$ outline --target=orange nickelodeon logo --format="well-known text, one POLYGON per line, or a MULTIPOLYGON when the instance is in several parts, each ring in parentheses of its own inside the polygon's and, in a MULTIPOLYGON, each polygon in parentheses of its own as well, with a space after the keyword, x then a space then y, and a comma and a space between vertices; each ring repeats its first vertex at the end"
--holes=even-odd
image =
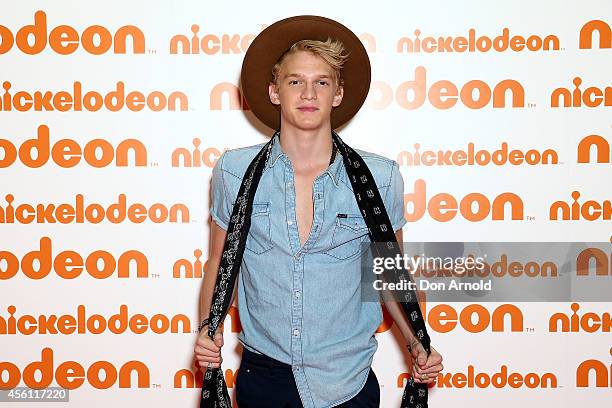
POLYGON ((133 165, 137 167, 147 167, 147 150, 143 143, 136 139, 126 139, 122 141, 115 147, 108 141, 104 139, 92 139, 82 147, 77 141, 68 138, 59 140, 50 145, 50 129, 45 125, 40 125, 37 129, 37 134, 36 138, 26 140, 20 146, 16 146, 11 140, 0 138, 0 149, 2 153, 0 161, 0 168, 6 168, 14 164, 18 159, 25 166, 31 168, 39 168, 48 163, 50 158, 58 166, 64 168, 71 168, 80 164, 82 159, 89 165, 96 168, 108 167, 113 164, 117 167, 128 167, 130 151, 133 156, 133 165))
POLYGON ((594 32, 597 31, 599 38, 599 48, 612 48, 612 29, 607 23, 601 20, 591 20, 584 25, 580 30, 579 43, 579 49, 591 49, 593 46, 593 40, 594 32))
POLYGON ((145 38, 143 33, 138 27, 131 25, 122 26, 113 34, 106 28, 100 25, 94 25, 85 29, 80 36, 76 29, 68 25, 60 25, 54 28, 47 34, 47 14, 40 10, 34 13, 34 25, 27 25, 19 29, 15 36, 8 27, 0 25, 0 54, 4 54, 10 51, 15 43, 24 54, 33 55, 41 53, 46 47, 48 42, 51 49, 59 55, 68 55, 73 53, 78 49, 80 44, 84 50, 90 54, 99 55, 106 53, 112 48, 112 54, 126 54, 128 37, 132 43, 132 53, 142 55, 145 51, 145 38), (29 40, 33 36, 33 43, 29 40))
POLYGON ((221 54, 240 54, 245 52, 254 38, 255 34, 248 34, 241 37, 239 34, 223 34, 220 36, 213 34, 206 34, 201 38, 198 36, 200 28, 199 24, 193 24, 191 27, 192 34, 191 39, 184 35, 176 35, 171 38, 170 45, 170 54, 198 54, 203 53, 208 55, 221 54))
POLYGON ((0 375, 0 389, 12 389, 18 386, 22 379, 25 386, 34 389, 43 389, 49 387, 54 380, 58 386, 67 389, 76 389, 82 386, 86 381, 92 387, 98 389, 109 389, 118 383, 118 388, 132 388, 132 377, 136 373, 137 388, 150 388, 150 372, 146 364, 137 360, 131 360, 117 367, 112 363, 104 360, 96 361, 86 368, 78 362, 71 360, 63 362, 55 368, 54 353, 50 347, 42 348, 40 361, 35 361, 25 366, 22 371, 14 364, 8 361, 0 361, 0 373, 8 375, 0 375))
POLYGON ((53 271, 59 277, 63 279, 74 279, 80 277, 83 271, 95 279, 107 279, 114 276, 118 278, 129 278, 136 268, 136 278, 149 278, 149 263, 147 257, 142 253, 136 250, 129 250, 120 255, 118 260, 109 252, 102 250, 97 250, 88 255, 85 259, 77 252, 70 250, 63 251, 53 257, 52 242, 49 237, 41 237, 39 244, 39 249, 26 253, 20 261, 17 256, 8 251, 0 250, 0 266, 4 265, 4 269, 0 268, 0 280, 7 280, 15 277, 20 269, 27 278, 37 280, 45 278, 53 271))
POLYGON ((576 262, 576 276, 590 276, 592 270, 591 265, 594 264, 595 276, 612 276, 612 253, 608 254, 598 248, 588 248, 583 250, 578 254, 576 262), (610 262, 608 259, 610 256, 610 262))
POLYGON ((230 110, 250 110, 246 101, 242 95, 238 86, 228 82, 223 82, 214 86, 211 90, 209 99, 210 103, 210 110, 223 110, 223 100, 225 96, 228 101, 230 110))
POLYGON ((514 305, 510 304, 505 304, 498 306, 491 312, 485 307, 479 304, 471 304, 463 308, 459 311, 452 306, 447 304, 438 304, 427 311, 423 307, 423 314, 429 324, 431 329, 439 333, 448 333, 456 329, 458 325, 466 331, 472 333, 479 333, 489 329, 493 332, 503 332, 507 330, 506 317, 509 317, 509 332, 522 332, 524 329, 524 317, 521 309, 514 305))
POLYGON ((525 91, 523 87, 518 81, 511 79, 502 80, 491 88, 487 83, 481 80, 470 80, 460 87, 448 80, 439 80, 427 87, 427 70, 423 67, 418 65, 415 69, 414 79, 401 83, 394 92, 388 83, 381 81, 372 81, 368 105, 375 109, 383 109, 389 106, 395 97, 396 102, 401 108, 412 110, 422 107, 427 100, 435 108, 444 110, 452 108, 459 102, 464 106, 470 109, 480 109, 490 106, 494 108, 505 108, 507 104, 507 94, 510 93, 510 106, 514 108, 523 108, 525 104, 525 91))
MULTIPOLYGON (((423 106, 426 100, 434 107, 438 109, 449 109, 455 106, 459 100, 466 107, 472 109, 481 109, 489 105, 495 108, 507 108, 507 94, 510 98, 509 106, 516 108, 525 108, 525 91, 523 87, 518 81, 510 79, 502 80, 492 88, 485 82, 481 80, 470 80, 459 89, 452 81, 443 80, 433 83, 427 90, 426 71, 424 67, 420 66, 415 69, 415 79, 401 83, 395 92, 390 84, 382 81, 372 81, 368 98, 368 106, 374 109, 384 109, 391 105, 394 99, 399 106, 405 109, 414 110, 423 106), (409 100, 409 93, 414 97, 409 100)), ((229 103, 229 110, 250 110, 239 89, 236 85, 227 82, 223 82, 214 86, 210 93, 210 110, 223 110, 223 98, 226 96, 229 103)))
POLYGON ((196 260, 191 260, 183 258, 176 261, 173 265, 173 270, 172 274, 173 278, 184 278, 193 279, 191 278, 201 279, 208 270, 208 261, 202 262, 201 258, 202 256, 202 251, 199 249, 195 249, 193 253, 196 260))
POLYGON ((610 200, 605 200, 600 203, 594 200, 588 200, 582 204, 577 201, 580 197, 580 192, 574 190, 571 194, 573 201, 571 204, 564 201, 556 201, 550 206, 549 216, 550 220, 562 220, 566 221, 571 220, 573 221, 578 220, 594 221, 599 220, 612 220, 612 204, 610 200))
MULTIPOLYGON (((478 304, 470 304, 463 308, 459 311, 452 306, 447 304, 440 304, 436 305, 427 312, 425 297, 422 292, 416 291, 419 298, 419 304, 424 318, 428 323, 431 329, 439 333, 448 333, 454 330, 459 326, 466 331, 472 333, 480 333, 490 329, 491 332, 505 332, 508 328, 510 332, 522 332, 524 329, 523 321, 524 317, 521 309, 514 305, 510 304, 506 304, 498 306, 491 312, 483 306, 478 304), (506 323, 506 316, 509 321, 509 327, 506 323)), ((377 329, 376 333, 381 333, 390 329, 395 322, 386 307, 382 304, 383 320, 381 324, 377 329)))
MULTIPOLYGON (((594 359, 590 359, 582 362, 576 369, 576 387, 590 387, 590 374, 592 370, 595 374, 595 387, 602 388, 612 387, 612 364, 608 365, 601 361, 594 359)), ((612 347, 609 352, 612 356, 612 347)))
MULTIPOLYGON (((534 389, 535 388, 558 388, 558 379, 553 373, 549 372, 542 374, 531 372, 526 373, 508 372, 508 365, 501 365, 498 372, 492 374, 484 372, 476 372, 474 365, 468 365, 467 372, 451 373, 442 373, 438 374, 435 387, 440 388, 494 388, 498 389, 509 388, 517 389, 522 388, 534 389)), ((403 373, 398 376, 396 387, 403 388, 406 382, 412 375, 407 373, 403 373)))
MULTIPOLYGON (((171 38, 169 48, 170 54, 204 54, 208 55, 223 54, 238 54, 245 53, 256 35, 251 33, 242 36, 239 34, 224 34, 218 35, 209 33, 202 35, 200 33, 200 26, 194 23, 190 28, 192 34, 190 38, 185 35, 176 35, 171 38)), ((368 52, 376 52, 376 40, 372 34, 364 33, 359 36, 365 47, 368 52)))
POLYGON ((605 163, 609 164, 612 163, 611 158, 611 147, 609 142, 602 136, 593 134, 585 137, 579 142, 577 150, 577 163, 591 163, 591 153, 593 146, 595 149, 596 163, 605 163))
POLYGON ((541 152, 535 149, 530 149, 526 151, 515 149, 509 150, 508 142, 502 142, 500 148, 492 152, 485 149, 480 149, 476 150, 474 143, 470 142, 466 149, 454 150, 426 150, 420 151, 421 145, 415 142, 413 152, 403 150, 398 153, 397 161, 400 165, 415 166, 462 166, 467 165, 472 166, 476 165, 481 166, 485 166, 491 164, 498 166, 502 166, 508 164, 513 165, 530 164, 528 165, 547 164, 558 164, 558 153, 553 149, 547 149, 541 152))
POLYGON ((478 222, 489 218, 495 221, 506 220, 505 211, 508 204, 511 220, 524 220, 524 205, 522 200, 518 195, 509 192, 501 193, 491 201, 484 194, 473 192, 458 200, 449 193, 438 193, 427 200, 426 182, 422 179, 417 179, 414 183, 414 192, 404 194, 404 213, 406 220, 413 222, 420 220, 427 212, 432 219, 441 222, 448 222, 452 220, 459 214, 466 220, 473 222, 478 222), (412 205, 412 212, 407 209, 408 205, 412 205))
POLYGON ((201 139, 195 137, 192 141, 194 149, 191 151, 186 148, 177 148, 172 153, 172 167, 200 167, 204 166, 210 168, 214 167, 217 161, 221 155, 227 148, 222 151, 214 147, 208 147, 202 151, 200 149, 201 139), (182 159, 182 165, 181 162, 181 157, 182 159))
POLYGON ((0 224, 26 224, 37 223, 42 224, 47 223, 51 224, 58 223, 62 224, 81 223, 86 222, 96 224, 107 221, 113 224, 119 224, 127 221, 138 224, 148 221, 155 223, 171 222, 175 223, 180 220, 183 224, 189 222, 189 210, 185 204, 174 204, 170 208, 160 203, 155 203, 148 208, 144 204, 136 203, 128 205, 126 195, 122 193, 117 197, 116 202, 105 207, 98 203, 86 203, 83 194, 77 194, 73 203, 62 203, 58 205, 50 203, 40 203, 33 205, 26 203, 13 205, 14 197, 11 193, 4 196, 7 203, 6 208, 0 207, 0 224))
POLYGON ((96 112, 103 108, 111 112, 117 112, 125 108, 130 111, 135 112, 142 111, 145 107, 154 112, 158 112, 164 110, 177 111, 177 104, 180 111, 188 111, 188 98, 183 92, 175 91, 167 95, 160 91, 153 91, 147 94, 137 91, 125 92, 125 84, 121 81, 116 82, 115 89, 103 94, 94 90, 83 93, 82 83, 78 81, 73 82, 72 89, 55 92, 51 91, 39 91, 31 92, 21 90, 11 94, 12 83, 5 80, 2 84, 4 92, 0 101, 0 111, 15 111, 19 112, 38 111, 54 111, 65 112, 70 111, 79 112, 83 111, 96 112))
POLYGON ((582 107, 583 105, 587 107, 597 107, 603 104, 603 106, 612 106, 612 87, 606 87, 603 91, 599 88, 594 86, 588 87, 583 91, 579 88, 582 83, 582 78, 576 76, 573 81, 574 89, 570 91, 569 89, 561 87, 554 90, 551 95, 551 107, 557 108, 561 106, 561 97, 563 97, 562 107, 582 107))
POLYGON ((458 277, 503 277, 505 276, 518 277, 524 276, 533 278, 538 277, 558 277, 558 267, 554 262, 550 261, 541 262, 531 261, 524 262, 508 259, 508 255, 504 253, 499 256, 499 259, 492 263, 474 258, 473 254, 469 254, 466 258, 466 263, 462 268, 447 268, 443 266, 442 262, 425 262, 414 269, 413 277, 424 277, 429 278, 438 277, 442 278, 455 276, 458 277), (471 260, 471 265, 467 264, 467 260, 471 260))
MULTIPOLYGON (((203 384, 203 371, 197 368, 195 370, 185 369, 180 369, 174 374, 173 385, 175 389, 180 389, 187 388, 185 389, 201 388, 203 384)), ((234 388, 236 385, 237 370, 225 369, 224 374, 226 384, 228 388, 234 388)))
POLYGON ((175 333, 191 333, 191 321, 185 314, 179 314, 168 316, 161 312, 149 317, 142 314, 128 314, 128 305, 122 304, 119 308, 119 312, 108 317, 97 314, 89 314, 85 305, 78 305, 76 314, 48 315, 36 315, 25 314, 15 317, 16 307, 11 304, 7 309, 10 316, 6 318, 0 316, 0 335, 24 335, 57 334, 65 335, 80 334, 101 334, 105 332, 116 334, 122 334, 126 332, 137 334, 152 332, 156 334, 175 333))
POLYGON ((549 332, 562 332, 566 333, 570 332, 574 333, 583 332, 589 333, 602 332, 610 333, 612 328, 612 316, 607 311, 600 315, 593 312, 588 312, 578 315, 580 307, 579 303, 572 303, 571 306, 572 313, 571 315, 561 312, 556 313, 551 316, 549 320, 549 332))
POLYGON ((414 39, 407 37, 403 37, 398 40, 396 51, 399 53, 416 53, 423 52, 428 53, 477 52, 488 52, 493 50, 499 52, 503 52, 509 49, 516 52, 522 51, 526 48, 530 51, 540 51, 559 50, 560 46, 560 42, 558 37, 554 35, 549 35, 544 38, 536 35, 531 35, 526 38, 519 35, 510 36, 510 29, 506 27, 502 29, 502 34, 494 38, 484 35, 477 37, 475 28, 468 29, 468 36, 459 36, 455 37, 449 36, 428 36, 422 39, 420 38, 421 32, 418 28, 414 32, 414 39))

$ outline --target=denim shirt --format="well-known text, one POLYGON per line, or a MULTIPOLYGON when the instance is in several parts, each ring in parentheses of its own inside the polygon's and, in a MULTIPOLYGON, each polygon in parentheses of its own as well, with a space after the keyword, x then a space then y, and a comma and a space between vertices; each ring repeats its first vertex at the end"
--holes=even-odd
MULTIPOLYGON (((302 248, 299 238, 296 211, 295 175, 292 165, 275 135, 274 147, 255 194, 251 223, 238 280, 238 308, 242 329, 238 336, 239 341, 250 351, 261 353, 292 366, 295 382, 304 407, 309 408, 331 407, 349 400, 357 394, 365 384, 378 343, 374 335, 383 318, 380 302, 361 302, 360 242, 369 242, 366 224, 360 212, 339 152, 334 161, 313 183, 314 214, 310 234, 302 248)), ((261 144, 225 151, 219 159, 212 172, 212 219, 226 231, 236 197, 247 166, 265 144, 261 144)), ((395 232, 407 222, 404 218, 403 180, 396 161, 355 148, 362 157, 373 175, 395 232)))

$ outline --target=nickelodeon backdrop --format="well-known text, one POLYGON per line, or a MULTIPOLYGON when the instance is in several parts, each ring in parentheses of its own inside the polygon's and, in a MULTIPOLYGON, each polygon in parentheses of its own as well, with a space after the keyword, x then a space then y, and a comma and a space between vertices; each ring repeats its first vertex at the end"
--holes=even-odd
MULTIPOLYGON (((366 105, 339 134, 351 145, 398 160, 405 183, 405 241, 543 241, 607 242, 611 236, 612 50, 612 2, 586 1, 338 2, 277 3, 269 6, 251 2, 151 1, 112 1, 103 2, 41 1, 3 2, 0 20, 0 388, 60 386, 69 389, 72 407, 144 406, 159 407, 197 406, 202 377, 192 361, 197 328, 200 282, 207 269, 211 169, 224 150, 264 142, 272 133, 257 123, 239 93, 238 80, 243 56, 253 38, 266 26, 289 15, 320 14, 343 22, 361 38, 372 60, 372 84, 366 105)), ((612 396, 612 325, 610 303, 582 302, 422 303, 434 346, 443 354, 445 369, 431 391, 431 406, 522 407, 573 406, 584 401, 591 407, 607 407, 612 396)), ((379 348, 373 364, 381 385, 381 407, 397 407, 410 370, 387 313, 378 333, 379 348)), ((232 394, 241 351, 236 336, 242 327, 235 306, 225 321, 224 370, 232 394)), ((598 271, 612 278, 611 253, 606 253, 598 271)))

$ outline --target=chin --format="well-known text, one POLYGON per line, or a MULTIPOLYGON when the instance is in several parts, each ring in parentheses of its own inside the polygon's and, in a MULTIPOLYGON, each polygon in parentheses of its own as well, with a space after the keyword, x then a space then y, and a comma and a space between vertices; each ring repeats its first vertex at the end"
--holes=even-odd
POLYGON ((304 130, 314 130, 319 128, 322 127, 323 124, 320 122, 307 122, 305 123, 297 123, 297 127, 304 130))
POLYGON ((312 120, 304 120, 303 118, 299 118, 290 122, 293 126, 299 129, 310 130, 319 128, 323 125, 323 121, 311 119, 312 120))

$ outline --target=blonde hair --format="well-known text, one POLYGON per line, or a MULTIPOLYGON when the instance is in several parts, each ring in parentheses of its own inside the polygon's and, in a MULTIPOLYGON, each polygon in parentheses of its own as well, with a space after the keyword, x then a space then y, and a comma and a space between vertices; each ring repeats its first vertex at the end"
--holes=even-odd
POLYGON ((298 41, 291 46, 288 50, 283 53, 275 64, 272 69, 272 83, 278 86, 278 81, 282 64, 285 58, 299 51, 307 51, 322 58, 332 69, 335 82, 340 86, 344 86, 344 81, 341 75, 341 70, 349 55, 344 53, 345 49, 343 44, 338 40, 329 38, 325 41, 311 40, 307 39, 298 41))

